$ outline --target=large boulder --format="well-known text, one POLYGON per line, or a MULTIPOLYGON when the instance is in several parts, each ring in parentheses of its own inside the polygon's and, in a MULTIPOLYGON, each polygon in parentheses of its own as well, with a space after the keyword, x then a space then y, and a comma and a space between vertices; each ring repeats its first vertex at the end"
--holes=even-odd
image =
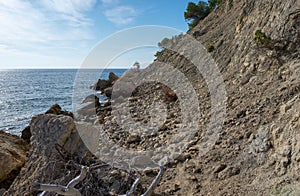
MULTIPOLYGON (((55 104, 51 106, 45 113, 46 114, 63 115, 68 116, 74 119, 74 114, 71 112, 64 110, 62 110, 61 106, 57 104, 55 104)), ((28 126, 22 131, 21 136, 21 138, 25 140, 29 145, 31 137, 32 136, 31 131, 31 130, 30 126, 28 126)))
MULTIPOLYGON (((98 97, 93 94, 91 94, 89 95, 83 99, 82 98, 81 104, 86 103, 95 102, 96 101, 98 97)), ((98 100, 99 102, 99 99, 98 100)))
POLYGON ((29 149, 29 145, 22 139, 17 136, 6 133, 4 131, 0 131, 0 189, 3 188, 7 189, 18 174, 21 168, 24 164, 26 159, 26 153, 29 149))
MULTIPOLYGON (((30 125, 32 133, 31 144, 31 148, 29 152, 29 157, 21 171, 19 176, 15 180, 8 190, 4 195, 36 195, 37 193, 33 188, 34 184, 38 182, 43 183, 47 183, 57 179, 69 181, 71 176, 65 177, 63 172, 66 163, 64 159, 68 159, 71 157, 80 157, 82 161, 87 161, 91 155, 82 141, 76 130, 74 121, 71 117, 62 115, 46 114, 42 114, 33 118, 30 125)), ((17 138, 6 137, 5 142, 12 140, 10 144, 4 143, 7 149, 8 148, 7 152, 12 151, 16 155, 6 155, 7 158, 3 160, 1 154, 0 159, 0 163, 9 167, 2 177, 6 175, 15 168, 23 166, 25 159, 25 153, 29 146, 22 140, 16 140, 17 138), (11 147, 20 145, 23 147, 22 151, 17 150, 17 147, 13 148, 11 147)), ((0 146, 3 146, 3 142, 0 142, 0 146)), ((8 135, 1 133, 5 136, 8 135)))
POLYGON ((23 138, 29 145, 31 136, 30 126, 28 126, 22 131, 21 136, 22 140, 23 138))
POLYGON ((112 72, 110 72, 109 75, 108 80, 99 79, 95 84, 90 87, 93 90, 102 91, 102 92, 106 89, 113 86, 113 84, 120 78, 117 75, 112 72))
POLYGON ((92 90, 102 91, 107 88, 111 86, 111 83, 107 80, 105 80, 99 79, 95 84, 90 87, 92 90))
POLYGON ((65 110, 61 110, 63 109, 59 106, 61 105, 55 104, 44 114, 51 114, 60 115, 64 115, 69 116, 74 119, 74 117, 73 113, 65 110))
MULTIPOLYGON (((132 177, 124 171, 113 168, 97 159, 92 155, 98 150, 98 140, 100 132, 96 128, 84 123, 75 123, 71 117, 62 115, 46 114, 42 114, 33 118, 30 124, 32 133, 31 146, 26 163, 13 183, 4 194, 4 196, 18 195, 27 196, 36 196, 42 192, 37 190, 38 184, 47 184, 66 185, 72 180, 80 174, 80 165, 89 166, 90 169, 87 176, 83 179, 75 187, 83 195, 112 195, 125 194, 133 182, 132 177), (84 144, 81 137, 86 140, 84 144), (85 147, 88 146, 90 150, 85 147)), ((43 195, 54 195, 54 193, 47 192, 43 195)))
POLYGON ((77 113, 83 115, 93 115, 96 113, 96 109, 101 106, 100 105, 99 98, 97 96, 94 96, 94 102, 92 102, 81 108, 77 110, 77 113))
POLYGON ((109 80, 108 81, 112 84, 117 80, 120 78, 115 74, 112 72, 110 72, 109 75, 109 80))

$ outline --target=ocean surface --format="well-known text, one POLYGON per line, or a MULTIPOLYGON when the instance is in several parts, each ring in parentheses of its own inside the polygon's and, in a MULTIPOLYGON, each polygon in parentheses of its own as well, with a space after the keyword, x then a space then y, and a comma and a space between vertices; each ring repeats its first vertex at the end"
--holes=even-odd
POLYGON ((126 70, 124 69, 89 70, 63 69, 48 69, 36 70, 0 70, 0 129, 13 134, 20 135, 22 130, 27 126, 34 115, 45 113, 53 104, 58 103, 63 109, 74 112, 81 107, 80 102, 82 99, 91 94, 95 94, 96 92, 88 88, 100 78, 107 79, 109 72, 113 72, 120 77, 126 70))

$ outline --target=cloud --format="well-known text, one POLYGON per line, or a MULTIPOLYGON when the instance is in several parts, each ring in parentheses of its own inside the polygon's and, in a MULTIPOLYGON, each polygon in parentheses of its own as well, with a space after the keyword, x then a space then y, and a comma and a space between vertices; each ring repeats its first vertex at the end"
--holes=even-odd
POLYGON ((89 28, 92 24, 92 20, 85 16, 85 12, 93 8, 97 0, 66 0, 62 1, 56 0, 31 1, 27 0, 11 0, 9 1, 0 1, 0 24, 1 28, 0 33, 0 37, 1 51, 6 50, 13 52, 13 49, 26 51, 33 50, 44 49, 48 47, 63 46, 63 47, 68 46, 71 42, 92 39, 93 36, 89 28))
POLYGON ((93 8, 97 1, 95 0, 63 0, 65 1, 59 0, 42 0, 41 4, 45 7, 50 11, 56 12, 61 18, 62 19, 69 21, 71 25, 76 26, 85 26, 90 24, 90 20, 84 16, 84 12, 89 10, 93 8))
POLYGON ((80 14, 81 11, 87 11, 91 9, 95 5, 96 1, 97 0, 63 0, 65 1, 57 0, 43 0, 44 3, 54 10, 68 14, 74 14, 72 15, 80 14))
POLYGON ((101 0, 101 1, 103 5, 108 5, 117 4, 121 1, 117 0, 101 0))
POLYGON ((105 10, 104 14, 108 20, 112 22, 117 25, 126 25, 132 23, 134 20, 138 15, 138 11, 132 7, 128 6, 119 6, 114 8, 105 10))
POLYGON ((122 5, 120 0, 101 0, 103 7, 103 13, 107 20, 113 23, 118 26, 123 25, 127 25, 133 22, 135 19, 140 13, 140 11, 139 11, 132 6, 126 5, 122 5))
POLYGON ((0 42, 7 42, 22 41, 25 37, 29 41, 34 42, 38 42, 43 40, 44 38, 37 33, 36 25, 44 29, 44 26, 41 20, 44 18, 43 14, 34 9, 31 4, 24 1, 13 0, 11 1, 0 1, 0 24, 1 28, 0 35, 0 42))

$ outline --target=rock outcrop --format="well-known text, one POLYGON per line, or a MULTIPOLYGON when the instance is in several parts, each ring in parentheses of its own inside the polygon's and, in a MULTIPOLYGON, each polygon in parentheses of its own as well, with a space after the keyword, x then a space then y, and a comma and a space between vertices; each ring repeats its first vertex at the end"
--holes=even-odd
MULTIPOLYGON (((63 115, 68 116, 74 119, 74 114, 71 112, 64 110, 63 111, 61 107, 59 106, 61 105, 55 104, 48 109, 50 110, 47 110, 45 114, 46 114, 63 115)), ((32 135, 31 133, 31 129, 30 126, 28 126, 22 131, 21 136, 21 138, 25 140, 28 144, 30 143, 30 139, 32 135)))
MULTIPOLYGON (((32 188, 34 184, 38 182, 43 183, 55 182, 62 183, 69 179, 73 174, 65 176, 64 171, 68 161, 72 161, 74 157, 79 157, 78 163, 87 163, 92 159, 92 155, 85 146, 76 130, 74 121, 71 117, 63 115, 47 114, 42 114, 33 118, 30 125, 32 134, 31 144, 31 148, 25 165, 22 169, 19 176, 17 177, 12 185, 5 195, 36 195, 37 192, 32 188)), ((76 176, 76 170, 74 174, 76 176)))
POLYGON ((109 75, 108 80, 99 79, 95 84, 90 87, 90 88, 94 90, 101 91, 101 93, 108 97, 112 96, 111 95, 111 91, 109 90, 119 78, 119 77, 112 72, 110 72, 109 75))
MULTIPOLYGON (((300 194, 298 187, 300 183, 299 148, 300 102, 300 55, 299 51, 300 39, 300 0, 288 0, 284 2, 276 0, 223 0, 219 7, 187 33, 198 41, 198 47, 213 46, 214 50, 210 51, 210 55, 215 61, 222 76, 226 89, 226 115, 222 131, 218 133, 216 141, 210 144, 212 149, 199 158, 199 152, 210 120, 211 110, 211 93, 208 86, 215 78, 207 82, 196 66, 185 57, 185 53, 189 55, 196 51, 189 44, 176 46, 180 53, 166 49, 158 53, 156 62, 148 67, 144 71, 155 69, 156 63, 162 62, 173 66, 185 75, 196 91, 201 112, 201 118, 198 125, 199 129, 191 145, 173 162, 169 163, 165 174, 159 186, 154 192, 164 195, 277 195, 300 194), (270 38, 267 44, 260 42, 256 32, 261 32, 270 38)), ((166 123, 160 127, 161 131, 151 137, 137 137, 136 133, 124 132, 118 125, 117 118, 110 115, 103 120, 105 131, 115 142, 132 149, 140 150, 156 148, 168 141, 169 137, 176 132, 177 128, 183 126, 180 121, 179 100, 171 93, 162 93, 176 103, 167 106, 168 110, 166 123)), ((145 113, 150 109, 154 95, 163 88, 157 84, 145 85, 134 90, 140 91, 134 101, 129 103, 130 118, 144 125, 151 120, 145 113)), ((140 127, 129 125, 128 130, 134 131, 140 127)), ((162 78, 165 73, 159 73, 162 78)))
POLYGON ((108 81, 113 85, 115 81, 117 81, 119 78, 117 75, 112 72, 110 72, 109 75, 108 81))
MULTIPOLYGON (((210 119, 212 104, 208 83, 194 64, 184 57, 185 52, 190 54, 197 51, 180 44, 180 54, 167 49, 158 53, 156 62, 163 62, 172 65, 186 76, 196 92, 201 112, 197 131, 185 150, 173 161, 166 164, 166 171, 155 193, 161 195, 299 195, 300 173, 300 149, 299 140, 300 118, 300 82, 299 78, 300 70, 300 5, 299 0, 288 0, 284 2, 276 0, 224 0, 218 8, 187 33, 199 41, 199 47, 211 45, 215 49, 210 53, 219 68, 226 87, 226 115, 222 130, 218 134, 209 151, 200 157, 199 153, 210 119), (255 34, 259 30, 271 38, 267 45, 257 44, 255 34)), ((60 115, 59 108, 55 107, 48 114, 36 116, 30 124, 32 134, 31 143, 32 147, 27 161, 20 174, 5 195, 36 195, 37 191, 33 189, 35 183, 47 183, 64 185, 80 173, 75 164, 91 165, 96 161, 81 141, 72 118, 60 115)), ((170 137, 183 127, 179 96, 169 89, 158 83, 149 83, 140 86, 134 90, 133 96, 119 105, 121 109, 128 106, 130 113, 128 117, 118 119, 111 114, 112 107, 110 105, 95 107, 95 104, 90 106, 94 111, 94 118, 88 116, 84 121, 99 120, 103 127, 103 132, 113 141, 128 149, 140 151, 158 148, 168 142, 170 137), (120 119, 125 122, 129 120, 140 122, 140 125, 146 125, 154 118, 152 123, 161 125, 156 133, 146 126, 149 133, 138 135, 140 126, 129 124, 123 128, 119 125, 120 119), (161 99, 167 104, 165 114, 155 112, 161 105, 155 105, 161 99), (102 119, 96 119, 96 114, 102 119), (127 127, 129 131, 124 131, 127 127)), ((96 195, 124 194, 133 180, 127 173, 109 166, 94 171, 75 188, 85 195, 96 195), (130 182, 125 185, 126 180, 130 182)), ((111 75, 109 80, 99 80, 92 88, 110 94, 110 89, 117 78, 111 75)), ((143 173, 140 190, 143 190, 153 176, 152 170, 143 173)), ((149 72, 156 67, 155 62, 143 71, 149 72)), ((130 81, 126 84, 131 89, 130 81)), ((159 73, 162 78, 165 73, 159 73)), ((115 112, 120 108, 114 108, 115 112)))
POLYGON ((21 136, 22 140, 23 138, 29 145, 31 136, 30 126, 28 126, 22 131, 21 136))
MULTIPOLYGON (((227 100, 227 113, 223 128, 212 148, 205 156, 199 157, 198 150, 201 145, 201 133, 205 132, 209 121, 210 95, 207 86, 209 81, 205 81, 195 66, 181 55, 167 50, 161 52, 156 61, 171 64, 176 68, 183 72, 195 88, 199 97, 202 117, 199 124, 198 142, 185 151, 191 155, 190 159, 166 171, 164 180, 157 189, 157 193, 177 195, 227 195, 288 195, 289 191, 295 195, 299 195, 299 165, 299 120, 300 108, 298 104, 300 100, 299 84, 300 58, 299 48, 300 42, 300 0, 288 0, 284 2, 275 0, 223 0, 219 7, 193 29, 188 32, 205 46, 213 45, 214 49, 210 54, 216 62, 221 73, 226 86, 227 100), (255 40, 255 33, 259 29, 271 38, 270 46, 258 45, 255 40)), ((189 48, 182 46, 183 50, 190 52, 189 48)))
POLYGON ((76 111, 78 112, 76 113, 87 116, 88 115, 92 115, 96 113, 96 108, 100 107, 101 106, 99 100, 100 99, 96 96, 94 95, 90 95, 86 97, 82 102, 83 103, 90 103, 88 104, 87 105, 83 107, 76 111))
POLYGON ((71 112, 65 110, 61 110, 63 109, 57 104, 55 104, 52 106, 51 107, 48 111, 47 110, 45 114, 51 114, 60 115, 64 115, 69 116, 74 119, 74 114, 71 112))
MULTIPOLYGON (((31 142, 31 146, 26 163, 13 183, 10 187, 4 194, 5 196, 16 195, 36 195, 41 192, 34 189, 38 183, 47 184, 56 184, 65 186, 80 173, 81 165, 85 165, 90 167, 88 174, 76 187, 83 195, 107 195, 110 193, 125 193, 131 187, 130 183, 124 184, 125 181, 132 182, 131 176, 123 171, 115 169, 108 165, 96 159, 90 152, 82 141, 77 131, 75 123, 71 117, 65 115, 45 114, 41 114, 33 118, 30 124, 32 135, 31 142)), ((51 195, 51 193, 46 193, 46 195, 51 195)), ((25 158, 21 164, 24 164, 25 158)), ((24 142, 24 146, 28 145, 24 142)), ((12 161, 11 165, 15 164, 12 161)), ((80 127, 85 126, 81 124, 80 127)))
POLYGON ((26 159, 26 154, 29 149, 29 145, 22 139, 17 136, 6 133, 2 131, 0 131, 0 188, 8 189, 11 184, 16 176, 17 176, 20 170, 25 163, 26 159))

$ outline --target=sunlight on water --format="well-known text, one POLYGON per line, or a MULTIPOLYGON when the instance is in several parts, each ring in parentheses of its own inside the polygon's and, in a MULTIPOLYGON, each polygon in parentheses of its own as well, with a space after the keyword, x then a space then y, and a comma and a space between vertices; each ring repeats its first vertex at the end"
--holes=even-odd
MULTIPOLYGON (((32 117, 35 115, 46 112, 53 104, 57 103, 64 109, 72 111, 72 105, 73 85, 77 70, 73 69, 67 70, 0 70, 0 129, 14 134, 20 135, 21 131, 28 125, 32 117)), ((94 84, 99 76, 98 72, 94 70, 86 70, 86 84, 90 85, 94 84)), ((94 92, 88 88, 90 86, 82 86, 82 98, 94 92)), ((103 78, 107 78, 110 71, 114 71, 117 75, 121 75, 126 70, 106 70, 103 74, 103 78)))

